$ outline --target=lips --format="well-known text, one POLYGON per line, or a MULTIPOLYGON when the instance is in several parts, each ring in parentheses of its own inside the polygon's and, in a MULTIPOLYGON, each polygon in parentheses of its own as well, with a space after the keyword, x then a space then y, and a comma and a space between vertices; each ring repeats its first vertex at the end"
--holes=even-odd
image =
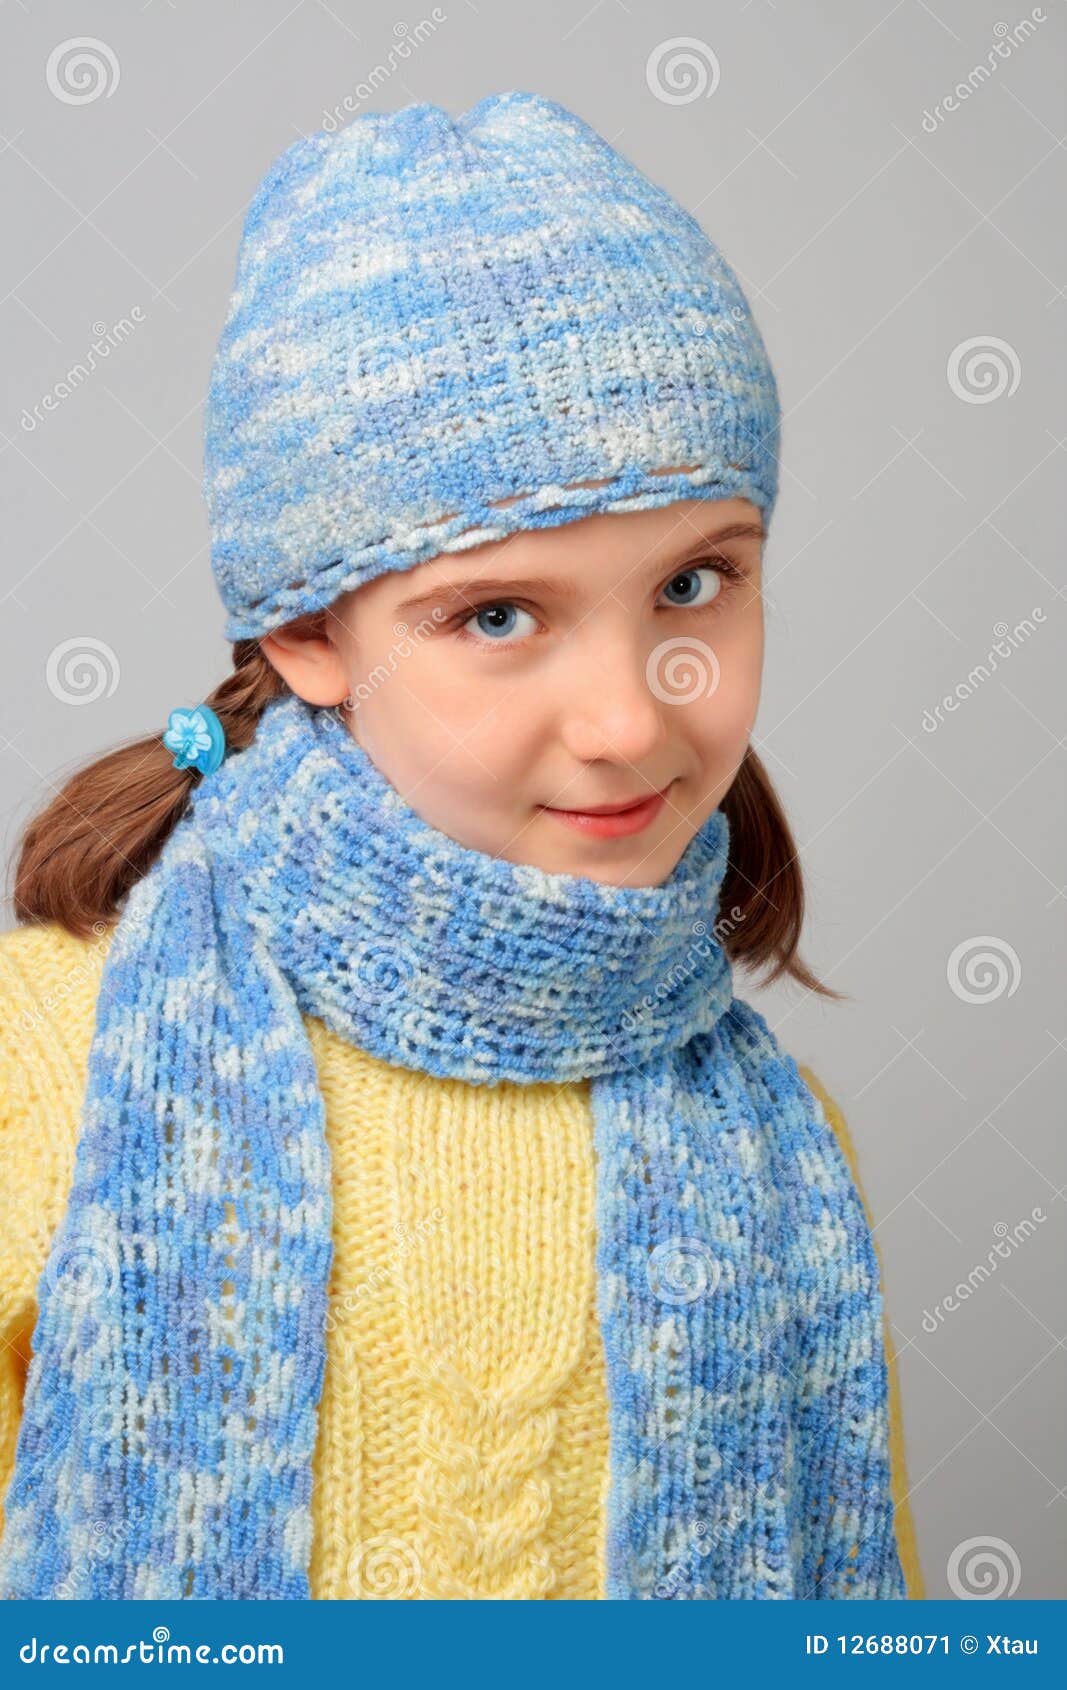
POLYGON ((646 828, 659 813, 674 781, 661 791, 627 803, 588 811, 568 810, 544 806, 545 813, 570 828, 598 838, 618 838, 637 833, 646 828))
POLYGON ((652 798, 665 796, 668 786, 659 791, 642 794, 632 799, 613 804, 567 807, 545 806, 549 808, 558 808, 563 814, 608 815, 619 814, 649 802, 652 798))

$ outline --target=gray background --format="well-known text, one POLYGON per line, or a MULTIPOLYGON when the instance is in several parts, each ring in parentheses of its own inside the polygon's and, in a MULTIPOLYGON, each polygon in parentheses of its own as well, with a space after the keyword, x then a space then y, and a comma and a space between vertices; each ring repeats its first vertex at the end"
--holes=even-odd
POLYGON ((737 982, 799 1059, 810 1063, 847 1114, 875 1218, 901 1372, 913 1507, 929 1596, 978 1594, 988 1553, 994 1591, 1024 1597, 1063 1596, 1065 1498, 1063 840, 1062 483, 1064 17, 1055 0, 1031 12, 968 0, 698 5, 455 3, 418 11, 323 0, 29 6, 9 0, 2 13, 4 265, 0 327, 4 376, 0 766, 7 861, 23 822, 73 766, 127 738, 162 729, 169 709, 201 698, 228 670, 199 484, 201 409, 247 201, 273 156, 350 97, 342 116, 431 98, 457 115, 492 90, 528 88, 568 104, 695 212, 746 283, 779 377, 784 412, 782 492, 768 547, 768 650, 757 738, 796 831, 811 901, 804 955, 848 1004, 737 982), (54 48, 85 35, 99 42, 87 85, 48 62, 54 48), (1007 1234, 1004 1260, 943 1320, 933 1312, 1007 1234), (670 80, 680 37, 696 38, 692 82, 670 80), (96 341, 109 350, 65 395, 61 384, 96 341), (1011 48, 985 79, 971 75, 1000 39, 1011 48), (984 951, 993 963, 970 976, 965 959, 984 951), (986 661, 1005 626, 1008 655, 986 661), (1036 1208, 1031 1237, 1011 1237, 1036 1208))

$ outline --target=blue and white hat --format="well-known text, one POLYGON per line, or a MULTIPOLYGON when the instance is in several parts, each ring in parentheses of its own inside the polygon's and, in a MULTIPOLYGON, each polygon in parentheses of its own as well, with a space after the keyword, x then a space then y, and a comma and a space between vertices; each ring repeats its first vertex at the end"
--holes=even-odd
POLYGON ((457 119, 430 102, 357 117, 345 128, 300 139, 274 160, 248 208, 228 315, 215 356, 206 408, 204 490, 212 527, 212 565, 227 613, 226 638, 257 637, 379 575, 528 528, 552 526, 596 512, 657 507, 685 498, 748 497, 769 521, 777 494, 779 411, 776 383, 763 342, 736 276, 694 218, 582 120, 550 98, 514 91, 490 95, 457 119))

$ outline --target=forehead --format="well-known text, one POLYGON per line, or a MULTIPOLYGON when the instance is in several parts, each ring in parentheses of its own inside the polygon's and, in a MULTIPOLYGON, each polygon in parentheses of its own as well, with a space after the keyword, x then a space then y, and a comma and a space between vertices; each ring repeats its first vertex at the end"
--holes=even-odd
POLYGON ((631 568, 640 558, 666 562, 701 543, 731 538, 760 541, 763 531, 759 510, 745 498, 715 500, 690 498, 649 510, 598 513, 538 529, 525 529, 499 540, 442 552, 411 569, 389 576, 397 598, 406 598, 443 585, 504 576, 517 579, 554 573, 567 578, 579 564, 587 571, 602 563, 617 562, 631 568))

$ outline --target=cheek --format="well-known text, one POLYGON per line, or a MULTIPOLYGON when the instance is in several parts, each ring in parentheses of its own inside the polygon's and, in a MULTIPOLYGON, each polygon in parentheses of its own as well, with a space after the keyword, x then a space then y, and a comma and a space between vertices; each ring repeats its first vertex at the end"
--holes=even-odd
POLYGON ((725 628, 722 639, 722 658, 728 672, 729 683, 739 698, 757 701, 761 683, 764 652, 764 627, 762 599, 756 598, 746 604, 725 628))
POLYGON ((763 652, 762 621, 750 618, 724 629, 712 644, 719 666, 717 687, 710 697, 701 703, 697 733, 716 753, 736 756, 742 753, 750 737, 758 711, 761 688, 763 652))
POLYGON ((455 651, 429 649, 415 654, 397 678, 396 699, 391 698, 392 684, 383 689, 381 724, 383 736, 390 742, 401 731, 407 743, 406 759, 429 784, 476 796, 480 803, 492 802, 495 792, 505 803, 518 775, 529 767, 531 747, 538 741, 538 698, 544 694, 508 667, 506 660, 455 651))
POLYGON ((441 650, 427 653, 427 661, 418 680, 422 695, 434 713, 480 754, 499 741, 498 756, 514 743, 519 756, 524 745, 539 736, 546 719, 552 716, 553 688, 551 682, 552 664, 560 661, 562 650, 554 658, 540 649, 522 655, 480 650, 457 639, 444 639, 441 650))

